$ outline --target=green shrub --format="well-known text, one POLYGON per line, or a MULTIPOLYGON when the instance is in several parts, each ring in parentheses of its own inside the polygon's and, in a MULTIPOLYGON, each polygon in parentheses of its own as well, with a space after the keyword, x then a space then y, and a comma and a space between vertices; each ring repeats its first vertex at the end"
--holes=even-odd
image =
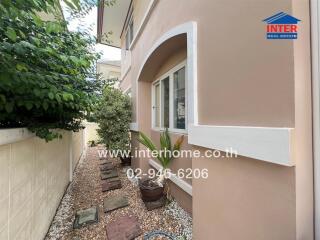
POLYGON ((103 97, 95 112, 95 118, 99 126, 98 133, 101 139, 101 142, 105 144, 106 148, 110 150, 129 150, 130 144, 129 132, 130 130, 129 125, 131 121, 131 106, 130 97, 119 90, 111 86, 109 86, 104 89, 103 97))
MULTIPOLYGON (((99 56, 92 51, 96 40, 87 33, 71 32, 67 31, 66 22, 61 18, 54 21, 45 22, 37 16, 37 12, 56 14, 56 10, 60 7, 57 0, 0 0, 0 7, 0 128, 19 127, 27 127, 40 137, 50 140, 59 136, 53 129, 61 129, 77 131, 82 128, 81 121, 86 117, 86 113, 91 111, 91 106, 98 98, 102 83, 96 77, 94 65, 99 56)), ((65 0, 66 3, 79 12, 80 6, 80 0, 65 0)))

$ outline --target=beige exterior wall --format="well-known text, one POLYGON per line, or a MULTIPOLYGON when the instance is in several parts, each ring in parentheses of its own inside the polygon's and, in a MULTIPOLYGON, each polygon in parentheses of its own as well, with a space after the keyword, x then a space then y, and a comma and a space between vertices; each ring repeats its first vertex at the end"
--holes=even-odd
POLYGON ((109 79, 116 78, 120 79, 120 67, 118 66, 111 65, 103 63, 99 63, 98 61, 97 66, 97 72, 102 74, 102 77, 105 79, 109 79))
POLYGON ((98 136, 97 129, 99 129, 99 127, 97 123, 90 122, 86 122, 85 125, 85 144, 88 144, 89 141, 94 141, 96 142, 100 140, 100 137, 98 136))
POLYGON ((133 0, 133 12, 134 30, 134 35, 136 35, 138 28, 141 24, 143 20, 144 16, 146 13, 148 7, 150 3, 150 0, 133 0))
POLYGON ((81 156, 85 147, 84 136, 84 131, 86 130, 82 130, 78 132, 72 132, 72 164, 73 171, 74 171, 81 156))
MULTIPOLYGON (((81 133, 75 134, 75 138, 71 139, 71 133, 63 132, 63 139, 57 139, 47 143, 45 141, 33 136, 6 144, 0 146, 0 202, 1 206, 0 213, 0 239, 6 239, 15 240, 26 239, 39 240, 44 238, 67 186, 69 185, 70 171, 70 149, 73 144, 81 142, 81 133)), ((74 147, 73 152, 75 156, 79 157, 82 152, 83 148, 74 147)), ((7 130, 1 130, 2 141, 7 130)), ((74 159, 73 162, 75 165, 78 159, 74 159)))
MULTIPOLYGON (((131 51, 131 65, 125 81, 131 81, 134 107, 134 117, 133 122, 137 122, 140 130, 151 136, 154 140, 158 139, 158 134, 151 130, 151 82, 173 65, 172 57, 175 53, 168 42, 166 48, 161 45, 151 61, 142 66, 147 55, 154 44, 169 30, 181 24, 191 21, 197 22, 197 36, 198 110, 199 124, 206 125, 268 127, 294 128, 295 136, 293 154, 296 163, 295 167, 286 167, 240 156, 235 159, 216 159, 192 158, 192 168, 209 169, 209 179, 193 179, 192 184, 193 189, 192 208, 194 223, 194 239, 209 240, 213 236, 221 240, 238 239, 255 240, 266 239, 281 240, 304 239, 309 240, 313 239, 313 211, 311 101, 309 9, 308 1, 275 0, 259 1, 242 0, 206 1, 161 0, 157 2, 140 36, 131 51), (302 21, 299 25, 299 38, 295 41, 274 41, 266 40, 263 19, 280 11, 291 13, 302 21)), ((149 167, 145 159, 135 159, 133 165, 145 170, 149 167)), ((133 145, 140 147, 135 138, 137 134, 133 134, 133 145)), ((200 146, 188 146, 205 151, 200 146)), ((178 167, 188 167, 178 161, 178 167)), ((186 200, 180 198, 180 203, 184 204, 186 200)))

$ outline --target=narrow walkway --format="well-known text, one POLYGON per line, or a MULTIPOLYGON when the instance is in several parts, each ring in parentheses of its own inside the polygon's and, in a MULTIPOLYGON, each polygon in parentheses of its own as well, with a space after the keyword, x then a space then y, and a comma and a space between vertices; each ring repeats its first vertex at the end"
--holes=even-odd
POLYGON ((165 211, 168 207, 164 207, 151 211, 147 211, 140 197, 139 189, 128 180, 125 173, 125 169, 121 167, 120 163, 116 163, 116 167, 122 184, 122 189, 113 190, 106 192, 102 192, 100 170, 100 165, 101 161, 98 156, 98 148, 88 148, 86 157, 79 164, 75 172, 73 181, 70 185, 63 199, 47 235, 46 240, 60 239, 81 240, 102 239, 107 240, 106 226, 116 218, 127 215, 132 216, 136 216, 143 232, 141 236, 135 239, 143 239, 143 235, 148 232, 155 230, 161 230, 179 235, 186 232, 180 221, 176 220, 167 213, 173 210, 165 211), (98 223, 86 226, 79 229, 73 229, 73 224, 76 212, 80 210, 89 208, 93 206, 99 206, 99 219, 98 223), (123 195, 127 197, 129 203, 128 207, 123 208, 107 213, 103 213, 103 200, 108 197, 123 195))

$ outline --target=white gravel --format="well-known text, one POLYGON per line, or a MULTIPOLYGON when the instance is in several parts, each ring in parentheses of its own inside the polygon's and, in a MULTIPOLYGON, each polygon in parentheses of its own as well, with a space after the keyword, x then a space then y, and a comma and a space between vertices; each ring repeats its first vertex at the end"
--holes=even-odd
POLYGON ((190 215, 183 209, 180 207, 178 203, 175 200, 170 203, 170 204, 166 206, 165 213, 169 215, 174 218, 174 219, 180 223, 181 227, 180 239, 192 240, 192 219, 190 215))
POLYGON ((71 195, 72 184, 70 184, 63 198, 56 214, 49 230, 45 239, 46 240, 54 240, 61 239, 67 231, 71 228, 72 228, 73 220, 74 219, 70 219, 71 214, 72 216, 73 210, 72 211, 73 203, 73 199, 71 195))

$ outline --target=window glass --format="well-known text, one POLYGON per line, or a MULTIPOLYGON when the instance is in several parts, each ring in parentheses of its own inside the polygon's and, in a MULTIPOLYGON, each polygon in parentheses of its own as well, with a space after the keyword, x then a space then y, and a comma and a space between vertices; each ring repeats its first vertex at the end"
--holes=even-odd
POLYGON ((132 20, 129 25, 129 31, 130 35, 129 33, 130 37, 130 45, 132 43, 133 37, 133 20, 132 20))
POLYGON ((178 129, 182 130, 186 129, 187 124, 186 121, 186 92, 185 71, 185 67, 175 68, 180 70, 172 70, 167 73, 167 77, 161 79, 153 85, 153 127, 160 128, 168 128, 173 131, 178 129))
POLYGON ((186 128, 185 109, 185 101, 186 103, 185 94, 185 68, 182 68, 174 73, 173 91, 174 105, 173 111, 174 117, 174 128, 179 129, 184 129, 186 128))
POLYGON ((160 127, 160 84, 156 84, 158 85, 155 85, 155 97, 154 106, 153 106, 155 114, 154 113, 155 121, 155 127, 160 127))
POLYGON ((129 50, 130 43, 130 39, 129 32, 127 32, 125 42, 126 40, 126 50, 129 50))
POLYGON ((170 103, 169 98, 169 76, 161 81, 162 85, 162 127, 167 128, 169 128, 169 107, 170 103))

